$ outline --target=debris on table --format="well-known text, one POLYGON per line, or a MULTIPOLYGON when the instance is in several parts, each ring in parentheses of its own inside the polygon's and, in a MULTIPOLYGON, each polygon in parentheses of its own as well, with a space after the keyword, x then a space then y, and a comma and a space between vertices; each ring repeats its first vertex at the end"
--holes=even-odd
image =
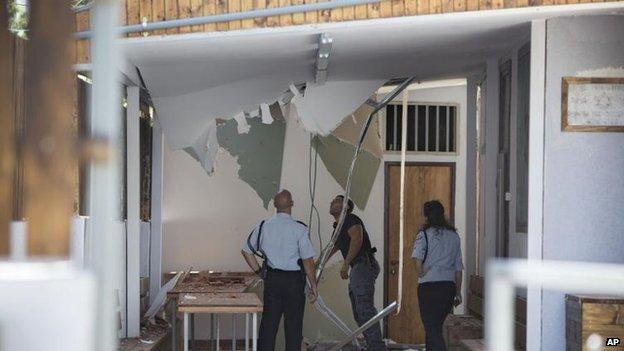
POLYGON ((190 274, 182 281, 177 284, 176 287, 169 292, 170 294, 191 293, 206 293, 229 292, 245 292, 259 279, 256 275, 250 272, 220 272, 202 271, 197 274, 190 274))

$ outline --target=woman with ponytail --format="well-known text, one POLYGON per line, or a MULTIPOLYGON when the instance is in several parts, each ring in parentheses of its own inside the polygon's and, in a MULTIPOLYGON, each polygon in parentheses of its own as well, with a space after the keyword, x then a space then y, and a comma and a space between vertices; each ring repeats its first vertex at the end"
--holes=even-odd
POLYGON ((425 203, 423 207, 423 214, 425 218, 425 223, 417 235, 413 248, 412 257, 415 263, 417 275, 419 277, 418 294, 420 313, 425 330, 427 351, 447 351, 443 336, 443 324, 448 314, 462 302, 461 289, 463 267, 461 249, 461 242, 456 230, 445 218, 444 207, 439 201, 433 200, 425 203))

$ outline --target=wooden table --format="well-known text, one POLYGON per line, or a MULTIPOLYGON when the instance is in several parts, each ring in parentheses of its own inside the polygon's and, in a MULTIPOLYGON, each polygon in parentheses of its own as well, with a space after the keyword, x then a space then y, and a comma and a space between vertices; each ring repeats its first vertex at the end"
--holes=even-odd
MULTIPOLYGON (((178 303, 179 297, 188 294, 219 293, 240 293, 247 292, 252 286, 260 281, 259 277, 253 273, 249 272, 209 272, 203 271, 198 274, 187 272, 176 285, 168 294, 171 298, 170 302, 172 319, 172 350, 177 351, 177 320, 176 315, 178 311, 178 303)), ((192 345, 192 349, 195 350, 194 337, 194 314, 190 313, 190 324, 192 345)), ((214 327, 214 323, 211 319, 211 333, 213 335, 214 327)), ((215 315, 211 313, 211 318, 214 319, 215 315)), ((216 346, 213 342, 212 351, 216 346)))
MULTIPOLYGON (((188 351, 189 337, 189 314, 203 313, 211 315, 211 321, 213 321, 212 317, 216 315, 216 350, 219 350, 219 325, 218 314, 245 314, 245 350, 249 351, 249 315, 252 314, 252 350, 257 351, 257 316, 259 312, 262 312, 263 304, 255 293, 243 293, 236 292, 232 293, 191 293, 179 295, 178 310, 184 313, 184 326, 183 330, 184 338, 184 351, 188 351)), ((233 351, 235 348, 236 342, 235 323, 234 326, 234 334, 232 339, 233 351)), ((211 339, 214 339, 214 335, 211 330, 211 339)))

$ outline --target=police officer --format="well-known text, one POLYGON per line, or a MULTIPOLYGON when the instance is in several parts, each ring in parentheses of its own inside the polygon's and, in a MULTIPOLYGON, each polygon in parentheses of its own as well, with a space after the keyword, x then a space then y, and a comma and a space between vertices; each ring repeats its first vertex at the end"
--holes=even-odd
POLYGON ((264 221, 255 228, 250 237, 243 245, 242 253, 247 263, 256 273, 260 273, 261 268, 252 252, 261 250, 266 257, 267 269, 264 285, 264 305, 259 334, 259 351, 274 351, 276 336, 282 315, 284 316, 285 344, 285 351, 300 351, 302 343, 302 331, 305 302, 305 295, 306 275, 310 285, 310 299, 313 303, 318 294, 316 282, 314 261, 315 251, 310 241, 307 227, 290 216, 293 205, 291 193, 284 189, 274 197, 274 205, 277 210, 276 215, 264 221), (260 235, 259 246, 257 236, 260 235))
MULTIPOLYGON (((354 317, 359 327, 376 315, 377 311, 374 305, 374 299, 375 281, 380 271, 380 267, 374 256, 376 249, 372 247, 369 236, 361 219, 352 213, 354 206, 353 202, 348 198, 347 213, 336 242, 330 257, 340 250, 344 260, 340 274, 343 279, 349 279, 348 289, 354 317)), ((380 324, 378 322, 364 332, 369 351, 387 350, 382 338, 380 324)), ((335 228, 343 207, 344 196, 338 194, 330 204, 330 214, 335 218, 334 227, 335 228)))
POLYGON ((423 207, 423 214, 426 220, 422 230, 417 234, 413 249, 412 256, 415 263, 416 273, 419 278, 418 295, 421 319, 424 325, 426 341, 426 349, 433 351, 447 351, 443 335, 443 324, 448 314, 462 302, 461 290, 462 274, 463 268, 460 238, 455 228, 446 220, 443 206, 439 201, 433 200, 425 203, 423 207))

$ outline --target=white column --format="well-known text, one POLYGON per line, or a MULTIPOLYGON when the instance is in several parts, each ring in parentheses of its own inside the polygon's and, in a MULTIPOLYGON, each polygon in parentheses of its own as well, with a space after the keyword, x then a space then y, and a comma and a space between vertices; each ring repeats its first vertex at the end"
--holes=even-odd
MULTIPOLYGON (((531 36, 530 89, 529 149, 528 234, 527 255, 529 260, 543 261, 542 247, 543 237, 543 207, 544 159, 545 117, 544 113, 546 68, 546 20, 537 20, 532 22, 531 36)), ((527 339, 527 350, 541 350, 542 330, 542 290, 540 286, 529 285, 527 296, 527 335, 531 335, 527 339)))
POLYGON ((127 192, 126 196, 127 206, 127 219, 126 223, 127 229, 127 269, 126 274, 127 294, 126 298, 127 308, 127 337, 138 337, 140 333, 140 141, 139 98, 140 91, 138 86, 127 87, 126 132, 127 154, 127 192))
POLYGON ((153 302, 161 286, 162 268, 161 260, 162 258, 162 197, 163 175, 163 133, 157 121, 154 124, 152 134, 152 157, 151 212, 150 235, 150 290, 150 302, 153 302))
MULTIPOLYGON (((115 350, 117 343, 117 319, 114 292, 115 283, 118 276, 123 276, 123 269, 120 263, 124 258, 117 248, 114 236, 110 235, 113 228, 111 218, 115 218, 119 207, 118 195, 120 170, 113 158, 109 158, 106 162, 92 164, 89 184, 91 225, 93 237, 93 266, 97 279, 98 298, 97 309, 96 344, 97 350, 115 350)), ((121 128, 119 86, 121 78, 118 71, 117 21, 120 13, 116 1, 104 0, 96 0, 95 5, 90 14, 93 31, 90 50, 93 54, 93 92, 91 100, 91 120, 92 134, 115 146, 118 142, 121 128)))

